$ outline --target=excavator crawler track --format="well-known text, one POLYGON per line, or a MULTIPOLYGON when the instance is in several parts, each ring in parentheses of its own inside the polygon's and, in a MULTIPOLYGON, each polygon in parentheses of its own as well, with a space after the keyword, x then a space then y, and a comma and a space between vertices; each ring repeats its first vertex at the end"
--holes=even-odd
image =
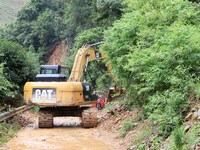
POLYGON ((82 115, 82 126, 85 128, 90 128, 97 127, 98 121, 97 114, 97 110, 94 108, 88 108, 90 109, 83 110, 82 115))
POLYGON ((40 110, 39 114, 38 123, 39 128, 52 128, 53 126, 53 113, 47 110, 40 110))

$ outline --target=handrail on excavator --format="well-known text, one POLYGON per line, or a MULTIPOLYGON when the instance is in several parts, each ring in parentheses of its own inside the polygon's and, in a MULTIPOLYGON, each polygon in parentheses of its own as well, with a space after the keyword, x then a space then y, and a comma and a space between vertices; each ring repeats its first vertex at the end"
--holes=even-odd
POLYGON ((98 42, 93 44, 89 44, 89 46, 94 47, 92 46, 97 46, 103 44, 102 40, 101 42, 98 42))

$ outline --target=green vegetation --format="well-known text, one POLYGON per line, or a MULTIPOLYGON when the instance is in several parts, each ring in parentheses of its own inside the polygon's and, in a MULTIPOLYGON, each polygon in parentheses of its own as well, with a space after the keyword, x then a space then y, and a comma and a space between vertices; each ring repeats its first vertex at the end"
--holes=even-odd
POLYGON ((185 140, 184 133, 184 131, 183 126, 181 129, 180 126, 177 126, 174 130, 172 134, 173 138, 174 145, 174 149, 181 150, 182 150, 185 140))
MULTIPOLYGON (((12 90, 9 90, 12 86, 10 82, 3 76, 3 64, 1 64, 0 67, 0 99, 4 99, 2 98, 10 96, 14 93, 10 91, 12 90)), ((4 104, 1 100, 0 104, 3 105, 4 104)))
MULTIPOLYGON (((177 148, 184 147, 185 143, 183 138, 178 138, 182 135, 182 131, 176 128, 177 123, 179 124, 185 116, 182 112, 187 109, 189 102, 189 95, 192 94, 199 97, 200 44, 200 9, 199 0, 166 0, 162 1, 158 0, 90 0, 56 0, 52 1, 46 0, 31 0, 19 13, 16 22, 6 27, 0 31, 0 38, 5 40, 0 40, 0 53, 2 58, 0 64, 0 97, 10 97, 21 88, 25 81, 29 80, 34 76, 38 63, 38 56, 41 63, 45 63, 51 48, 55 43, 64 40, 68 42, 72 52, 71 57, 65 62, 71 68, 75 53, 82 44, 89 44, 101 41, 105 42, 99 47, 107 53, 107 58, 110 62, 113 74, 116 76, 116 82, 126 89, 126 98, 123 102, 130 107, 139 107, 144 110, 141 119, 146 118, 154 124, 159 132, 159 136, 154 139, 155 148, 160 141, 166 139, 173 131, 173 136, 178 137, 176 142, 177 148)), ((107 87, 111 84, 111 80, 102 61, 98 61, 89 65, 88 81, 92 84, 94 88, 102 89, 107 87)), ((124 136, 132 123, 128 122, 127 129, 121 131, 124 136)), ((112 105, 108 105, 106 109, 111 109, 112 105)), ((144 134, 145 137, 150 134, 144 134)))
POLYGON ((106 104, 104 109, 103 110, 104 112, 108 112, 113 110, 116 106, 116 104, 106 104))
MULTIPOLYGON (((112 22, 118 19, 121 15, 121 0, 113 1, 104 1, 94 0, 90 1, 84 0, 75 0, 77 1, 69 0, 56 0, 52 1, 46 0, 39 1, 31 0, 18 14, 17 21, 5 29, 4 30, 1 36, 6 39, 21 43, 24 47, 32 48, 35 52, 39 53, 41 62, 46 62, 45 57, 48 57, 51 46, 55 44, 56 42, 67 39, 68 43, 72 45, 74 41, 77 36, 86 30, 94 27, 98 29, 102 27, 104 29, 112 24, 112 22)), ((90 42, 97 41, 98 39, 94 37, 93 41, 89 41, 90 42)), ((81 45, 88 41, 82 41, 81 45)))
POLYGON ((187 134, 186 132, 184 136, 185 138, 185 142, 183 147, 185 150, 189 149, 193 146, 198 143, 200 139, 199 136, 200 130, 200 126, 198 122, 196 122, 194 126, 192 128, 187 134))
POLYGON ((39 106, 35 106, 31 109, 35 112, 39 112, 40 108, 39 106))
POLYGON ((187 132, 184 131, 185 125, 177 125, 173 132, 172 133, 172 137, 170 139, 169 143, 166 143, 165 145, 165 149, 170 150, 185 150, 192 149, 193 146, 197 143, 198 143, 199 139, 198 134, 200 131, 200 127, 199 123, 195 122, 192 128, 193 129, 191 129, 187 132))
POLYGON ((142 131, 136 135, 138 136, 136 136, 133 144, 138 146, 136 147, 140 150, 145 150, 146 143, 144 143, 145 140, 149 138, 152 134, 152 130, 149 126, 145 126, 141 129, 143 130, 139 130, 142 131))
POLYGON ((128 132, 128 131, 132 130, 133 127, 137 126, 138 123, 133 122, 132 120, 126 119, 122 122, 122 127, 119 132, 119 136, 121 137, 125 137, 128 132))
POLYGON ((37 72, 38 66, 39 66, 38 61, 38 57, 33 52, 29 51, 18 44, 13 42, 11 42, 4 40, 0 40, 0 54, 1 52, 0 61, 1 66, 0 75, 0 84, 0 96, 1 100, 0 104, 3 105, 4 103, 17 106, 22 104, 22 95, 21 95, 24 84, 29 80, 32 80, 37 72))
POLYGON ((169 135, 174 128, 176 119, 180 120, 184 117, 180 112, 188 106, 188 93, 193 89, 193 85, 197 82, 199 82, 199 70, 200 62, 199 60, 200 44, 199 40, 200 36, 200 27, 199 23, 200 19, 200 6, 187 1, 177 0, 167 0, 163 1, 155 0, 144 0, 140 1, 132 0, 127 0, 126 2, 129 7, 125 9, 125 13, 120 20, 116 21, 105 33, 105 41, 102 47, 108 54, 113 70, 117 76, 118 81, 126 88, 127 98, 127 105, 138 105, 144 109, 150 121, 157 123, 158 129, 161 135, 165 138, 169 135))
POLYGON ((0 146, 1 146, 5 143, 9 141, 10 139, 14 137, 16 132, 18 132, 20 128, 19 124, 15 123, 12 124, 2 123, 0 125, 0 146))
POLYGON ((194 86, 194 91, 197 97, 199 98, 200 96, 200 83, 196 83, 194 86))

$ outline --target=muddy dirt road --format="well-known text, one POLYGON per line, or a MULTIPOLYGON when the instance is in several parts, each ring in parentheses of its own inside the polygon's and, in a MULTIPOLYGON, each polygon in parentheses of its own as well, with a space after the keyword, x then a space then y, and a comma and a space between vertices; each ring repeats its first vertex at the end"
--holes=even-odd
POLYGON ((79 125, 79 120, 77 120, 62 118, 55 118, 54 123, 56 127, 49 129, 39 129, 36 124, 34 124, 28 127, 26 127, 20 130, 16 136, 16 137, 6 144, 6 146, 2 149, 15 150, 113 150, 117 149, 117 146, 112 139, 107 136, 100 135, 102 134, 96 129, 85 129, 81 127, 77 126, 79 125))

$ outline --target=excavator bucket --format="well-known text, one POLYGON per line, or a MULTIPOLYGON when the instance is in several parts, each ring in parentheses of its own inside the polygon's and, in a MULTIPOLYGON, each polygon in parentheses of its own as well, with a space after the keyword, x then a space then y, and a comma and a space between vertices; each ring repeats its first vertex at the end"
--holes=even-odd
POLYGON ((111 102, 116 95, 118 95, 118 96, 122 94, 125 94, 125 89, 117 86, 113 87, 110 87, 108 91, 108 95, 107 102, 111 102))

